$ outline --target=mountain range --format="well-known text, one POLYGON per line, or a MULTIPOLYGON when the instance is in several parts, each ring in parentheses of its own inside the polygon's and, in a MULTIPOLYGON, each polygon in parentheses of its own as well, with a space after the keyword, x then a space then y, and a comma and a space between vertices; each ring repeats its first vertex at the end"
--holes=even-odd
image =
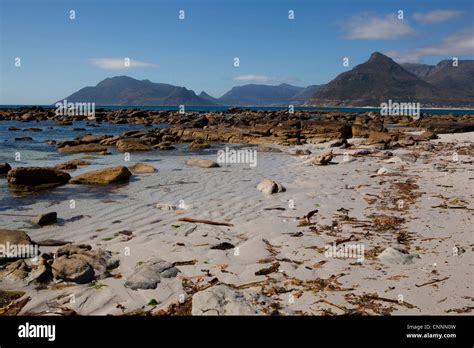
POLYGON ((304 105, 329 106, 378 106, 382 103, 390 100, 398 102, 419 102, 423 107, 438 106, 474 106, 474 99, 471 91, 463 87, 466 79, 470 80, 471 86, 474 81, 474 67, 471 61, 460 61, 458 67, 453 67, 451 61, 443 61, 434 67, 415 65, 401 66, 390 58, 378 52, 374 52, 366 62, 356 66, 352 69, 339 75, 333 80, 319 89, 306 101, 304 105))
POLYGON ((436 65, 418 64, 398 64, 390 58, 378 52, 374 52, 367 61, 341 74, 325 85, 313 85, 306 87, 299 87, 284 83, 279 85, 250 84, 234 87, 218 99, 202 91, 198 96, 194 91, 178 86, 162 83, 154 83, 148 80, 138 80, 125 76, 107 78, 93 87, 86 87, 65 98, 69 102, 93 102, 98 105, 169 106, 185 105, 190 106, 284 106, 292 105, 319 106, 377 106, 389 100, 396 102, 419 102, 422 107, 474 107, 474 60, 459 60, 456 65, 450 60, 443 60, 436 65))

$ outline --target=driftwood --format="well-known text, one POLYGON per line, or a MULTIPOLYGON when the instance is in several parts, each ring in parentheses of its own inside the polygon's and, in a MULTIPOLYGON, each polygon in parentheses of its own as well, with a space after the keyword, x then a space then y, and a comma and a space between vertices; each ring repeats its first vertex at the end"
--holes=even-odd
POLYGON ((451 277, 445 277, 447 278, 440 279, 436 279, 432 281, 427 282, 419 285, 417 284, 414 285, 417 287, 421 287, 432 284, 446 280, 450 278, 451 277))
POLYGON ((193 223, 202 223, 211 225, 224 226, 233 227, 234 225, 230 223, 223 222, 219 222, 208 220, 197 219, 191 218, 179 218, 178 221, 188 222, 193 223))

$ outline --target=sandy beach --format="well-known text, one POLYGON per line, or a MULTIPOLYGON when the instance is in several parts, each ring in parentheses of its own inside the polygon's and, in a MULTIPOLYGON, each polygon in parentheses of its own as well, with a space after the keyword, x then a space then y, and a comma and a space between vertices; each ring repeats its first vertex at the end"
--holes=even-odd
MULTIPOLYGON (((30 299, 19 314, 63 314, 71 310, 83 315, 118 315, 131 313, 174 314, 180 310, 192 315, 258 314, 311 315, 368 314, 385 315, 438 315, 470 313, 474 307, 472 294, 474 281, 472 220, 473 216, 473 152, 474 132, 454 134, 440 134, 438 139, 406 148, 379 150, 357 138, 347 139, 352 146, 347 149, 329 148, 331 142, 290 146, 271 145, 282 152, 257 152, 257 166, 246 164, 222 164, 217 168, 188 167, 184 162, 191 157, 217 161, 217 152, 225 148, 257 150, 257 146, 213 143, 211 147, 191 154, 178 150, 164 156, 157 152, 132 153, 128 162, 122 153, 113 152, 110 156, 67 154, 41 161, 41 166, 53 166, 70 159, 83 158, 92 163, 69 173, 73 177, 96 169, 145 163, 158 169, 154 173, 134 174, 128 183, 101 187, 69 184, 33 195, 16 195, 9 200, 15 204, 0 211, 1 228, 25 231, 33 241, 60 240, 110 251, 120 264, 107 277, 84 285, 55 280, 45 286, 4 276, 0 283, 2 290, 24 291, 30 299), (158 259, 169 263, 178 270, 175 275, 161 277, 155 288, 134 290, 124 284, 150 261, 158 259), (39 228, 30 223, 31 216, 52 211, 57 212, 58 223, 39 228), (265 177, 284 185, 285 192, 265 194, 255 188, 265 177), (314 156, 327 153, 332 149, 334 156, 329 165, 317 166, 307 162, 314 156), (329 247, 340 249, 346 245, 357 248, 357 254, 329 255, 329 247), (179 221, 180 218, 202 219, 231 224, 224 226, 179 221), (305 219, 309 212, 314 211, 312 217, 305 219)), ((58 246, 39 246, 42 253, 56 253, 58 246)), ((23 160, 21 166, 38 165, 38 161, 23 160)), ((4 177, 0 182, 4 193, 7 186, 4 177)))

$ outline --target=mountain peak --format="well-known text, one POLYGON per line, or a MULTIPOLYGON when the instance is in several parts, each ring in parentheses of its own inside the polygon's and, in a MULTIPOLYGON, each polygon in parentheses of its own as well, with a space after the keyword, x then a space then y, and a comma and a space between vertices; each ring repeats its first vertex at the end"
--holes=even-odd
POLYGON ((369 62, 380 61, 393 62, 393 60, 389 57, 377 51, 375 51, 370 55, 369 62))

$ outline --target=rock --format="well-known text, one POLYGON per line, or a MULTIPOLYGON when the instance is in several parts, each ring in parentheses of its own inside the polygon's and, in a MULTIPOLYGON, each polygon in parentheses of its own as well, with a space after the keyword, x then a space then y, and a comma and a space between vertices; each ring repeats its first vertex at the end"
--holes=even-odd
POLYGON ((417 135, 413 135, 413 139, 416 141, 428 141, 434 139, 438 139, 438 135, 430 131, 425 131, 422 133, 417 135))
POLYGON ((397 142, 396 143, 401 147, 405 147, 415 145, 415 140, 410 136, 407 137, 399 138, 397 142))
POLYGON ((209 143, 204 141, 200 139, 197 139, 187 146, 191 149, 205 149, 210 147, 210 145, 209 143))
POLYGON ((18 260, 7 264, 0 269, 0 279, 4 280, 8 280, 13 282, 17 282, 23 280, 27 278, 29 274, 29 268, 24 260, 18 260))
POLYGON ((57 185, 64 184, 68 182, 70 178, 69 174, 63 171, 56 169, 52 167, 18 167, 9 171, 7 177, 9 183, 13 185, 37 186, 40 185, 57 185))
POLYGON ((17 137, 13 140, 18 141, 30 141, 34 139, 28 136, 24 136, 22 137, 17 137))
POLYGON ((386 160, 383 161, 386 163, 403 163, 404 161, 398 156, 394 156, 386 160))
POLYGON ((271 299, 259 294, 252 295, 240 292, 224 284, 219 284, 198 292, 193 295, 192 302, 192 315, 253 315, 262 314, 262 307, 267 306, 271 304, 271 299))
POLYGON ((92 164, 88 161, 79 159, 72 159, 57 165, 54 168, 61 170, 70 170, 77 169, 78 166, 84 166, 92 164))
POLYGON ((145 164, 141 163, 137 163, 133 165, 128 167, 128 168, 132 173, 137 174, 153 173, 156 172, 156 168, 150 165, 145 164))
POLYGON ((7 163, 0 163, 0 175, 5 175, 12 169, 10 165, 7 163))
POLYGON ((377 172, 377 175, 385 175, 390 173, 389 169, 388 169, 384 167, 380 168, 377 172))
POLYGON ((387 132, 383 132, 371 131, 368 138, 364 143, 367 145, 380 144, 380 143, 384 144, 388 144, 392 139, 392 134, 391 134, 387 132))
POLYGON ((345 148, 349 147, 350 144, 348 143, 346 138, 342 138, 331 142, 329 145, 329 147, 336 147, 345 148))
POLYGON ((413 163, 417 161, 417 156, 411 153, 408 153, 404 154, 399 154, 398 157, 402 160, 406 162, 408 162, 413 163))
POLYGON ((82 284, 89 283, 95 279, 94 269, 84 260, 80 258, 72 256, 71 257, 63 256, 56 257, 52 265, 52 270, 54 278, 77 283, 82 284))
POLYGON ((474 122, 467 121, 465 122, 451 122, 447 121, 435 122, 431 123, 429 119, 425 121, 429 122, 428 123, 427 128, 431 131, 438 134, 446 134, 457 133, 470 132, 474 131, 474 122))
POLYGON ((291 155, 298 156, 310 155, 311 153, 311 151, 307 149, 296 149, 293 151, 288 153, 291 155))
POLYGON ((257 186, 257 190, 258 190, 265 194, 272 194, 286 191, 285 187, 284 187, 279 183, 270 179, 264 178, 257 186))
POLYGON ((92 250, 91 246, 83 244, 78 245, 68 244, 56 250, 56 256, 52 265, 53 276, 58 279, 75 282, 80 284, 87 283, 93 280, 102 279, 109 276, 109 270, 118 267, 119 261, 117 258, 113 258, 111 252, 102 249, 92 250))
POLYGON ((57 223, 57 213, 55 212, 48 212, 50 213, 41 214, 35 217, 30 221, 33 221, 31 222, 40 226, 43 226, 51 224, 57 223))
POLYGON ((144 151, 148 151, 151 149, 149 145, 145 144, 144 141, 143 141, 139 139, 131 138, 129 139, 122 139, 118 141, 117 140, 116 146, 118 151, 125 152, 144 151))
POLYGON ((172 211, 177 209, 178 208, 174 205, 167 203, 158 203, 156 206, 156 208, 161 210, 168 211, 172 211))
POLYGON ((266 152, 279 153, 283 151, 278 148, 262 145, 261 145, 257 147, 257 151, 260 152, 266 152))
POLYGON ((125 283, 125 287, 131 288, 132 290, 145 289, 156 289, 158 284, 161 282, 161 278, 170 278, 174 277, 178 274, 179 270, 170 263, 164 260, 156 258, 148 261, 141 265, 137 265, 133 274, 128 277, 125 283))
POLYGON ((210 160, 195 158, 191 158, 186 161, 186 165, 191 166, 195 166, 205 168, 211 168, 220 167, 219 164, 214 161, 210 160))
POLYGON ((376 257, 385 264, 395 264, 399 265, 404 264, 410 264, 414 263, 414 259, 419 257, 418 255, 414 255, 410 254, 406 251, 398 248, 388 247, 381 253, 376 257))
POLYGON ((367 150, 363 149, 364 150, 358 150, 353 153, 354 156, 363 156, 371 154, 372 152, 371 150, 367 150))
POLYGON ((74 177, 70 181, 71 184, 77 184, 100 185, 105 185, 109 184, 116 183, 128 182, 131 175, 131 173, 127 167, 123 166, 118 166, 87 172, 74 177))
POLYGON ((334 156, 333 155, 332 150, 328 153, 324 154, 312 157, 312 158, 305 162, 308 162, 314 165, 326 165, 330 163, 334 156))
POLYGON ((227 242, 224 242, 220 243, 211 247, 210 249, 217 250, 227 250, 235 248, 236 247, 232 244, 227 242))
POLYGON ((90 144, 70 145, 65 146, 58 149, 60 150, 57 150, 61 153, 71 153, 92 152, 98 152, 107 151, 106 147, 99 144, 91 143, 90 144))
POLYGON ((171 144, 170 142, 163 142, 153 146, 153 148, 161 150, 171 150, 175 149, 171 144))
POLYGON ((10 258, 17 258, 12 256, 25 257, 32 257, 36 256, 19 255, 15 252, 11 257, 3 257, 6 255, 2 252, 8 253, 9 246, 29 246, 33 247, 34 243, 30 238, 25 232, 20 230, 16 230, 0 229, 0 246, 6 250, 1 250, 0 255, 0 260, 10 258))
POLYGON ((443 163, 433 163, 433 165, 432 165, 435 170, 443 172, 448 172, 447 164, 443 163))

